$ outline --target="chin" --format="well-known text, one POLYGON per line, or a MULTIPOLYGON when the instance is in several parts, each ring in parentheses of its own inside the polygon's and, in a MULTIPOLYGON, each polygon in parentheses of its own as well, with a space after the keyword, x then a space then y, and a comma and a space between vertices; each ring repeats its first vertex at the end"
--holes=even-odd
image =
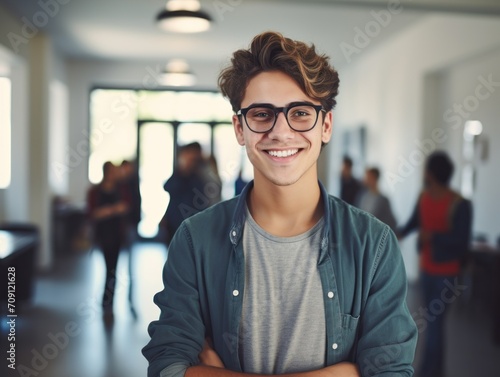
POLYGON ((277 186, 283 186, 281 187, 289 186, 293 185, 299 181, 300 177, 289 177, 291 176, 283 177, 274 177, 264 176, 264 178, 273 184, 277 186))

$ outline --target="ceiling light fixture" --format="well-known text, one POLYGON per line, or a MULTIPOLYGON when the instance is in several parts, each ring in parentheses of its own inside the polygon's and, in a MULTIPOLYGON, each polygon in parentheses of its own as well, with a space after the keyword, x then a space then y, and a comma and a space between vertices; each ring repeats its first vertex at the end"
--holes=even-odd
POLYGON ((183 33, 196 33, 205 31, 210 28, 212 19, 208 14, 200 9, 201 8, 199 0, 169 0, 166 5, 166 9, 161 11, 156 18, 159 27, 165 31, 183 33))
POLYGON ((161 75, 160 81, 162 85, 167 86, 176 86, 174 87, 184 86, 182 87, 193 86, 196 82, 196 78, 194 74, 190 71, 188 63, 184 60, 180 59, 173 59, 168 62, 165 69, 161 75))
POLYGON ((468 134, 472 136, 477 136, 481 134, 483 130, 483 126, 481 122, 477 120, 470 120, 465 123, 464 131, 468 134))

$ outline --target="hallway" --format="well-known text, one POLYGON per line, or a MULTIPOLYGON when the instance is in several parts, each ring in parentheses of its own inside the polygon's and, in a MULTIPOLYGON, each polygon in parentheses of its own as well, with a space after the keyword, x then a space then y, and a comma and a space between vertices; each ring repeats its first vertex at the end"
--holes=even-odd
MULTIPOLYGON (((158 317, 159 312, 152 300, 153 295, 162 288, 161 271, 166 257, 165 248, 161 244, 145 243, 135 245, 133 252, 133 272, 134 286, 133 299, 137 313, 135 320, 128 302, 129 277, 128 272, 128 254, 122 253, 118 266, 114 324, 107 331, 102 320, 100 302, 103 283, 104 264, 99 251, 60 258, 51 274, 39 276, 36 283, 35 296, 31 304, 25 304, 20 308, 17 326, 17 364, 25 366, 18 373, 23 376, 56 377, 137 377, 146 375, 147 363, 140 351, 149 339, 146 329, 150 321, 158 317)), ((493 346, 491 339, 491 318, 484 314, 484 303, 473 301, 472 305, 467 304, 467 290, 452 304, 448 324, 447 377, 497 377, 500 371, 500 347, 493 346)), ((408 300, 411 313, 417 313, 422 306, 418 299, 418 286, 412 283, 409 290, 408 300)))
POLYGON ((87 254, 61 258, 50 275, 40 276, 36 283, 35 296, 32 303, 26 303, 20 307, 17 325, 17 364, 26 366, 23 376, 58 377, 107 377, 146 376, 147 363, 140 351, 149 338, 147 334, 147 325, 160 314, 151 299, 161 286, 161 272, 166 256, 164 246, 154 244, 146 244, 134 247, 134 286, 133 299, 138 316, 135 320, 128 301, 129 286, 128 263, 128 253, 122 253, 118 266, 114 324, 106 328, 102 321, 101 306, 102 288, 104 284, 104 263, 101 253, 97 251, 87 254))

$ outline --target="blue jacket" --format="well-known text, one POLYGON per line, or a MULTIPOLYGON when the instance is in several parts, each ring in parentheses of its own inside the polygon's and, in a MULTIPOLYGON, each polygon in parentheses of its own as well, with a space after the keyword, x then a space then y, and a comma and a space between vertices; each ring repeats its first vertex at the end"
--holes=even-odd
MULTIPOLYGON (((417 340, 417 329, 406 305, 407 282, 403 261, 396 238, 390 228, 372 216, 328 194, 320 183, 325 217, 318 268, 323 286, 326 324, 327 366, 348 360, 357 363, 362 376, 413 376, 412 364, 417 340)), ((150 341, 142 351, 149 362, 148 377, 158 377, 163 369, 173 364, 196 365, 206 336, 212 338, 215 350, 221 358, 226 368, 242 372, 238 354, 238 338, 245 278, 242 236, 246 215, 246 198, 254 183, 249 183, 239 197, 216 205, 184 221, 170 245, 168 260, 163 271, 164 289, 155 295, 154 300, 161 310, 160 318, 149 325, 150 341)))

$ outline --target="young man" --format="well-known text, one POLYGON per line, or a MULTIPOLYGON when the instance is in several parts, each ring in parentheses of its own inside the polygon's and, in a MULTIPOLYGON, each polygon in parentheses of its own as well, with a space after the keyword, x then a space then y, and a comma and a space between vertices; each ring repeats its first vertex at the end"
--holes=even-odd
POLYGON ((152 339, 143 351, 150 363, 148 373, 150 377, 244 376, 248 373, 261 375, 316 376, 411 376, 417 331, 406 305, 406 275, 397 242, 389 227, 372 217, 327 194, 317 177, 317 161, 323 144, 329 143, 332 131, 332 114, 339 83, 337 72, 329 65, 326 57, 316 53, 314 47, 288 39, 277 33, 268 32, 255 37, 249 50, 235 51, 231 64, 219 76, 219 85, 235 111, 233 122, 238 142, 245 147, 254 168, 254 179, 238 197, 214 206, 184 221, 172 241, 163 277, 165 288, 154 297, 161 310, 160 319, 151 324, 149 330, 152 339))
POLYGON ((179 147, 177 158, 177 165, 172 175, 164 184, 164 190, 168 192, 170 196, 170 200, 168 206, 162 219, 159 224, 165 230, 166 236, 166 246, 168 247, 175 233, 185 218, 208 207, 194 207, 196 192, 203 192, 203 181, 201 173, 201 169, 203 158, 201 145, 197 142, 193 142, 186 145, 179 147))

